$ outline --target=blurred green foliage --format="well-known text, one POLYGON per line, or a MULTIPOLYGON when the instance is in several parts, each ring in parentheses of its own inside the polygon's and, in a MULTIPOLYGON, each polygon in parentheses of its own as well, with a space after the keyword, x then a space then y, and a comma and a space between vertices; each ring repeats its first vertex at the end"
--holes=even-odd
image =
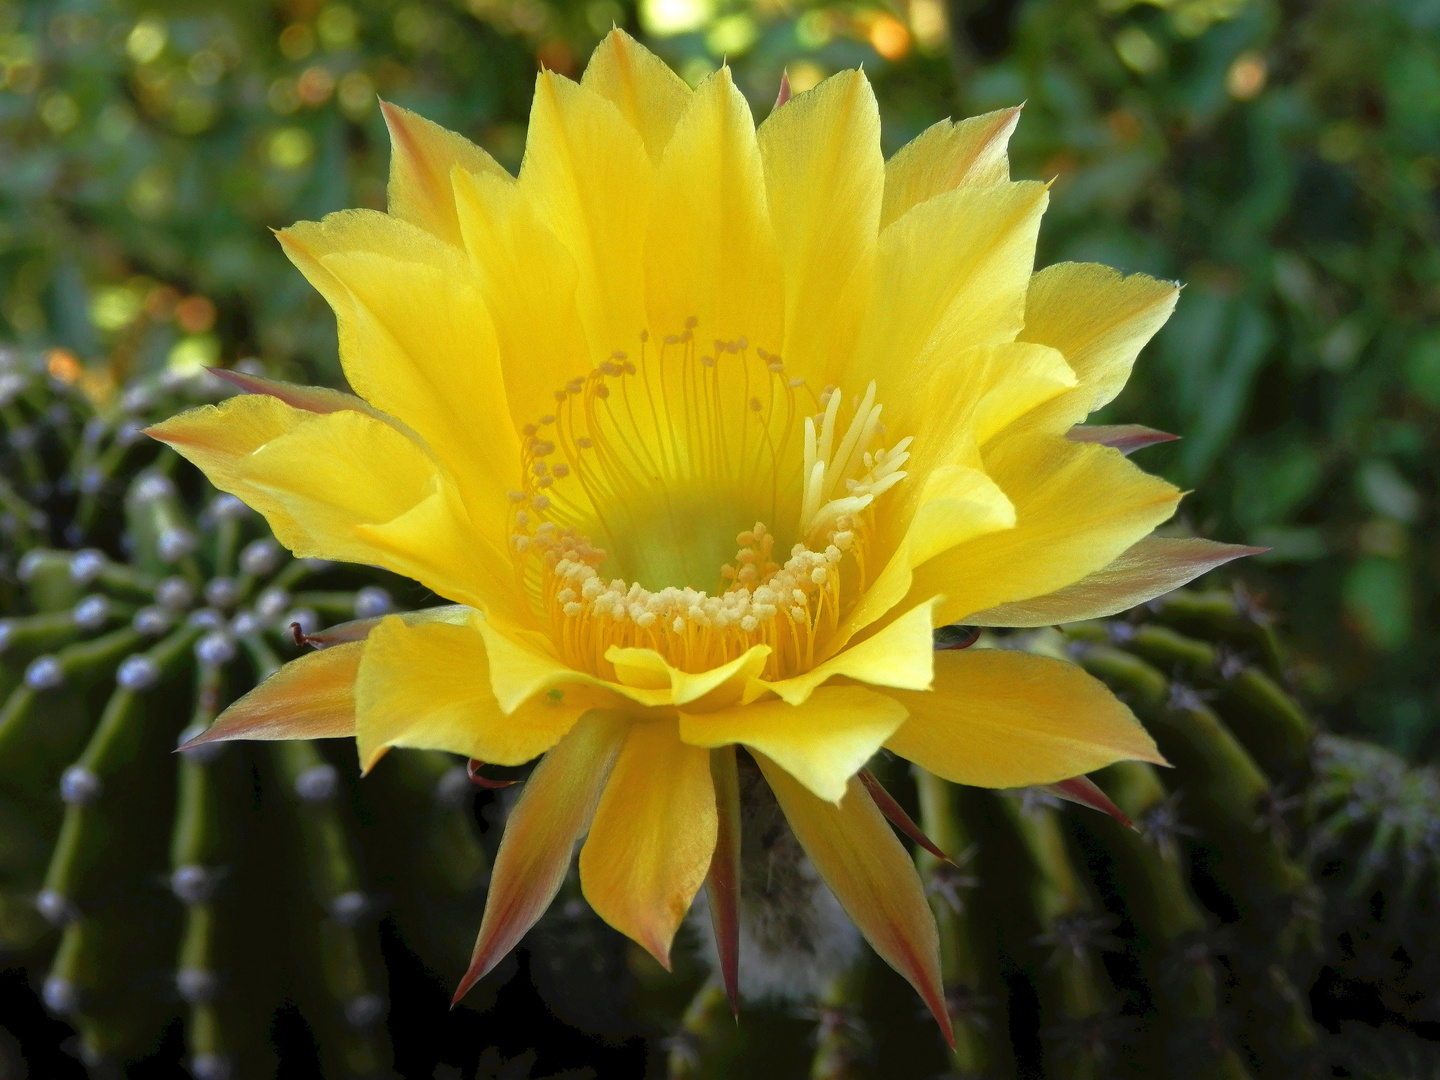
POLYGON ((519 164, 533 73, 539 63, 572 75, 612 23, 630 27, 694 83, 728 56, 759 117, 767 112, 783 68, 800 90, 839 68, 864 64, 879 92, 890 152, 938 118, 1028 102, 1012 151, 1015 175, 1055 180, 1039 262, 1090 258, 1187 282, 1177 313, 1110 414, 1175 430, 1183 441, 1147 452, 1146 465, 1193 489, 1182 526, 1271 547, 1244 575, 1301 641, 1294 673, 1337 727, 1373 735, 1412 755, 1439 751, 1440 531, 1435 528, 1440 419, 1440 259, 1435 246, 1440 157, 1440 0, 854 0, 639 0, 411 0, 405 3, 236 0, 14 0, 0 4, 0 338, 54 347, 61 367, 80 362, 95 394, 132 371, 234 361, 254 355, 288 376, 337 381, 333 322, 266 230, 347 206, 382 206, 387 150, 376 94, 473 137, 512 169, 519 164))

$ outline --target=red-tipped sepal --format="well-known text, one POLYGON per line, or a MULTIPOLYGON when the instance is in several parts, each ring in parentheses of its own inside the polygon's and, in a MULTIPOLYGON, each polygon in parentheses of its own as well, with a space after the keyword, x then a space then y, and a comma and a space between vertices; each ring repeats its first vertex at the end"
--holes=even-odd
POLYGON ((455 1004, 513 948, 549 906, 565 877, 575 842, 588 831, 601 795, 624 740, 627 725, 622 715, 606 712, 589 713, 538 763, 507 821, 492 874, 484 915, 470 964, 451 1001, 455 1004))
POLYGON ((1070 441, 1099 443, 1114 448, 1127 455, 1149 446, 1179 440, 1179 436, 1140 425, 1076 425, 1067 433, 1070 441))
POLYGON ((1052 784, 1042 786, 1044 790, 1057 797, 1107 814, 1128 828, 1136 828, 1125 814, 1110 800, 1100 788, 1085 776, 1078 776, 1052 784))
POLYGON ((779 89, 775 103, 773 108, 779 108, 788 102, 792 96, 792 92, 788 77, 788 71, 782 71, 782 76, 779 89))
POLYGON ((838 806, 818 798, 762 754, 753 753, 796 836, 823 879, 877 953, 911 982, 935 1017, 949 1046, 955 1045, 941 978, 938 934, 934 916, 913 861, 860 780, 852 778, 838 806))
POLYGON ((327 388, 288 383, 229 369, 213 367, 208 369, 211 374, 237 387, 246 393, 272 396, 296 409, 319 414, 326 414, 346 410, 378 415, 364 400, 354 395, 327 388))
POLYGON ((711 768, 717 807, 717 841, 706 883, 707 893, 716 943, 721 979, 734 1016, 739 1016, 738 966, 739 962, 739 913, 741 830, 738 773, 734 746, 711 750, 711 768))
POLYGON ((936 858, 953 866, 959 865, 932 841, 928 837, 868 769, 861 769, 857 776, 879 809, 891 823, 910 839, 936 858))
POLYGON ((183 751, 209 743, 238 740, 286 740, 355 736, 354 686, 364 642, 355 642, 304 655, 286 664, 226 709, 208 729, 178 748, 183 751))

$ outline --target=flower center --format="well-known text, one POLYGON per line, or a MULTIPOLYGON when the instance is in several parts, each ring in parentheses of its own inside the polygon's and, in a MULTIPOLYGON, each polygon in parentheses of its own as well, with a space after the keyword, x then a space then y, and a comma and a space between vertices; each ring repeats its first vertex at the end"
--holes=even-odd
POLYGON ((604 655, 612 645, 653 648, 681 670, 698 672, 723 664, 759 643, 771 646, 765 677, 774 678, 806 670, 865 584, 865 555, 876 499, 904 477, 910 437, 885 450, 874 445, 885 435, 873 385, 846 410, 841 390, 830 386, 817 395, 802 379, 789 377, 780 357, 741 338, 700 349, 692 318, 683 332, 654 342, 642 331, 636 357, 620 352, 555 392, 556 411, 523 428, 522 486, 511 493, 511 535, 517 574, 569 664, 611 679, 615 673, 604 655))

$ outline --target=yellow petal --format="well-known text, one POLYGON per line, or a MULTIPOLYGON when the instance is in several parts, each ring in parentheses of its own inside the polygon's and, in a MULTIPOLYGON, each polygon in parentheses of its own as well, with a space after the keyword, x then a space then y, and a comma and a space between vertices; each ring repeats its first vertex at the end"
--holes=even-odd
POLYGON ((368 252, 339 252, 322 257, 321 264, 349 294, 350 303, 336 314, 345 323, 348 347, 365 359, 346 366, 359 379, 352 384, 366 400, 413 428, 435 452, 454 478, 474 522, 488 528, 493 543, 505 546, 509 507, 507 491, 521 471, 519 444, 508 410, 495 335, 482 300, 471 279, 429 263, 405 261, 368 252))
POLYGON ((1036 237, 1048 197, 1045 184, 1029 182, 960 187, 918 205, 879 234, 874 297, 844 384, 863 387, 872 379, 877 382, 878 400, 893 404, 905 401, 918 391, 916 369, 923 361, 956 354, 970 347, 1012 341, 1024 325, 1025 297, 1033 266, 1036 237))
POLYGON ((815 797, 773 762, 758 754, 756 759, 799 842, 821 876, 877 953, 912 983, 934 1015, 948 1041, 954 1044, 941 979, 938 936, 934 917, 912 859, 859 781, 853 779, 838 806, 815 797))
MULTIPOLYGON (((527 619, 516 583, 499 556, 472 531, 457 495, 424 450, 395 428, 359 412, 345 411, 322 415, 297 413, 303 419, 289 430, 230 463, 228 472, 206 470, 213 482, 263 512, 279 540, 299 557, 316 557, 378 565, 416 579, 440 595, 514 619, 527 619)), ((180 452, 205 467, 186 445, 175 445, 180 452)), ((224 422, 218 412, 207 419, 212 428, 224 422)), ((269 397, 243 400, 270 401, 281 410, 289 408, 269 397)))
POLYGON ((678 122, 688 105, 691 94, 690 88, 662 61, 623 30, 615 28, 605 37, 592 55, 580 85, 612 102, 640 136, 652 161, 658 164, 678 122))
POLYGON ((754 679, 745 699, 750 702, 768 690, 792 705, 800 705, 820 685, 834 677, 844 677, 873 685, 913 690, 927 690, 932 680, 934 647, 932 612, 938 604, 938 600, 919 604, 872 635, 848 647, 803 674, 788 679, 770 682, 754 679))
POLYGON ((685 672, 673 666, 653 649, 610 647, 605 657, 615 668, 618 681, 628 686, 657 690, 670 690, 669 702, 677 706, 684 705, 699 710, 729 706, 740 699, 748 682, 756 678, 762 670, 772 650, 769 645, 755 645, 727 664, 699 673, 685 672))
MULTIPOLYGON (((464 431, 491 430, 495 417, 506 417, 494 335, 467 256, 414 224, 371 211, 342 211, 317 222, 301 222, 277 234, 285 252, 330 305, 336 314, 341 361, 348 382, 369 404, 397 418, 428 440, 458 472, 464 431), (470 405, 470 427, 455 418, 463 403, 470 405)), ((494 430, 496 455, 515 457, 513 440, 494 430)))
POLYGON ((1019 652, 985 649, 937 652, 935 687, 927 693, 895 692, 910 714, 885 747, 951 782, 982 787, 1005 788, 1051 783, 1093 771, 1119 760, 1136 759, 1165 764, 1152 739, 1127 708, 1103 684, 1073 664, 1019 652))
POLYGON ((576 307, 577 273, 574 260, 517 187, 486 176, 457 172, 453 177, 464 244, 477 275, 479 290, 489 311, 500 351, 506 396, 516 430, 556 411, 556 395, 571 378, 587 374, 592 367, 590 347, 576 307))
MULTIPOLYGON (((970 348, 951 358, 927 365, 917 382, 921 391, 885 419, 914 438, 906 471, 918 481, 899 485, 889 497, 889 506, 876 523, 870 556, 882 565, 896 553, 921 505, 943 500, 931 509, 932 515, 943 508, 952 516, 958 508, 957 499, 974 499, 967 489, 986 492, 985 500, 1004 514, 993 523, 1006 528, 1013 524, 1013 512, 1003 494, 983 475, 984 465, 979 446, 1018 419, 1074 386, 1076 378, 1057 349, 1026 343, 1014 342, 970 348)), ((969 536, 949 536, 932 528, 925 543, 910 546, 910 567, 969 536)))
POLYGON ((574 686, 586 686, 610 690, 644 706, 661 706, 671 703, 670 687, 640 686, 609 682, 576 670, 558 658, 549 650, 547 641, 538 635, 515 634, 497 627, 491 619, 475 624, 485 640, 492 690, 502 709, 508 713, 513 712, 532 699, 553 689, 574 686))
POLYGON ((1013 529, 977 537, 947 550, 914 570, 911 596, 945 595, 937 618, 946 624, 980 610, 1053 592, 1072 584, 1104 566, 1172 515, 1180 494, 1172 485, 1142 472, 1116 450, 1096 444, 1073 443, 1062 436, 1020 433, 991 442, 984 459, 988 473, 1013 502, 1017 519, 1013 529))
POLYGON ((977 401, 974 422, 976 441, 982 445, 1019 418, 1077 386, 1077 376, 1058 349, 1022 342, 1014 343, 975 351, 989 354, 997 369, 987 388, 977 401))
POLYGON ((520 765, 546 751, 568 732, 586 711, 616 704, 613 696, 584 687, 571 687, 534 698, 509 715, 502 712, 491 689, 484 640, 474 624, 482 617, 472 612, 471 621, 458 625, 436 622, 410 626, 399 616, 386 616, 368 637, 355 686, 357 713, 355 727, 362 770, 369 770, 389 746, 442 750, 501 765, 520 765))
POLYGON ((341 737, 354 735, 356 727, 353 687, 364 645, 356 641, 303 655, 289 662, 229 706, 205 732, 185 744, 184 749, 208 743, 235 740, 279 740, 341 737))
POLYGON ((239 467, 250 453, 291 430, 314 414, 307 410, 298 409, 271 395, 242 395, 227 399, 218 405, 208 405, 188 410, 146 429, 146 434, 170 446, 178 453, 201 469, 216 487, 241 498, 264 515, 279 537, 304 535, 302 528, 278 502, 250 489, 239 476, 239 467))
POLYGON ((1040 422, 1049 431, 1062 431, 1114 399, 1126 383, 1138 353, 1171 315, 1179 294, 1178 285, 1141 274, 1125 275, 1099 264, 1062 263, 1044 269, 1033 276, 1027 296, 1022 340, 1048 345, 1062 352, 1080 380, 1076 389, 1025 422, 1040 422))
MULTIPOLYGON (((857 633, 890 615, 908 597, 917 597, 915 569, 944 552, 963 549, 978 538, 1004 533, 1016 525, 1016 509, 998 485, 980 469, 957 466, 935 468, 924 477, 918 509, 912 515, 906 532, 879 574, 857 602, 826 648, 830 655, 837 655, 857 633)), ((932 615, 936 620, 953 605, 941 604, 932 615)), ((923 599, 936 597, 936 589, 923 599)))
POLYGON ((741 743, 768 756, 818 797, 837 803, 845 793, 847 782, 905 721, 905 709, 892 697, 857 686, 820 687, 798 705, 772 700, 709 713, 680 715, 680 737, 691 746, 712 748, 741 743))
POLYGON ((580 84, 594 94, 598 94, 615 106, 640 136, 651 159, 657 165, 690 100, 690 87, 657 56, 617 26, 608 33, 592 54, 580 84))
POLYGON ((887 226, 916 205, 962 185, 985 186, 1010 180, 1007 151, 1008 142, 1020 118, 1021 108, 1013 107, 956 122, 943 120, 933 125, 899 150, 886 164, 884 196, 881 226, 887 226))
POLYGON ((717 839, 716 802, 708 752, 681 743, 672 720, 634 723, 607 784, 579 860, 583 894, 602 919, 646 948, 667 970, 673 937, 708 872, 717 839))
POLYGON ((543 913, 563 882, 575 844, 589 829, 604 788, 626 736, 630 721, 620 713, 590 713, 542 759, 522 788, 520 797, 507 820, 492 873, 482 922, 470 965, 453 998, 456 1002, 509 952, 543 913))
POLYGON ((434 491, 391 521, 357 524, 354 533, 376 557, 376 565, 404 565, 409 569, 398 571, 427 585, 440 596, 461 601, 484 612, 490 624, 505 627, 508 632, 528 631, 534 627, 534 617, 505 554, 470 528, 465 509, 450 482, 438 480, 434 491))
POLYGON ((651 329, 657 334, 680 334, 691 316, 697 318, 699 341, 748 339, 749 345, 775 351, 781 349, 783 309, 778 250, 766 207, 763 171, 750 110, 726 66, 699 84, 665 151, 657 174, 646 249, 646 281, 651 329))
POLYGON ((1165 538, 1148 536, 1130 547, 1111 563, 1067 587, 1052 593, 998 606, 966 617, 971 625, 1025 627, 1044 626, 1107 617, 1177 589, 1214 568, 1241 557, 1262 553, 1267 549, 1219 543, 1196 538, 1165 538))
POLYGON ((783 259, 785 335, 781 353, 788 370, 823 380, 835 358, 852 349, 866 288, 875 246, 884 184, 884 165, 880 147, 880 117, 874 95, 863 73, 855 69, 835 75, 771 113, 756 133, 763 162, 770 217, 783 259))
POLYGON ((387 192, 389 213, 421 228, 450 244, 460 246, 461 240, 451 179, 452 169, 457 166, 470 172, 488 174, 509 179, 505 171, 488 153, 465 138, 429 121, 415 113, 389 103, 382 103, 381 108, 391 139, 391 163, 387 192))
POLYGON ((538 76, 519 188, 569 250, 577 271, 576 296, 595 356, 638 348, 640 332, 646 327, 642 264, 654 169, 638 134, 612 102, 556 74, 542 71, 538 76))

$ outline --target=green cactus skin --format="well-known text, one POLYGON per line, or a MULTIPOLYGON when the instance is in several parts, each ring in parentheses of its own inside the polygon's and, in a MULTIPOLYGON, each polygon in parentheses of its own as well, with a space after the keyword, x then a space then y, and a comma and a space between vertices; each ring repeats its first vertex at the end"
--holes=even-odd
POLYGON ((1394 752, 1358 740, 1325 735, 1317 739, 1316 778, 1307 795, 1315 824, 1308 843, 1319 875, 1330 898, 1326 913, 1326 938, 1334 942, 1324 979, 1316 995, 1340 1046, 1339 1064, 1354 1076, 1374 1080, 1440 1077, 1440 1054, 1432 1034, 1440 1012, 1440 951, 1433 928, 1440 899, 1440 771, 1434 766, 1412 766, 1394 752), (1364 1023, 1343 1020, 1345 1012, 1363 1012, 1364 1023))
POLYGON ((217 493, 173 453, 142 436, 143 424, 195 403, 192 383, 132 383, 114 409, 102 410, 29 359, 7 351, 0 372, 0 625, 0 947, 29 967, 48 1008, 79 1031, 78 1055, 95 1076, 152 1051, 167 1022, 182 1017, 188 1069, 199 1080, 267 1072, 269 1017, 284 1000, 296 1001, 313 1033, 326 1077, 393 1076, 385 1020, 388 1009, 377 927, 387 907, 431 967, 454 969, 468 947, 490 858, 479 841, 465 769, 448 755, 406 752, 382 763, 369 783, 387 805, 365 810, 370 819, 401 810, 406 841, 372 857, 389 886, 412 885, 416 892, 381 901, 369 891, 355 802, 353 753, 317 743, 243 744, 173 753, 177 744, 210 724, 223 707, 298 652, 289 624, 311 627, 382 612, 392 605, 379 574, 291 559, 238 499, 217 493))

